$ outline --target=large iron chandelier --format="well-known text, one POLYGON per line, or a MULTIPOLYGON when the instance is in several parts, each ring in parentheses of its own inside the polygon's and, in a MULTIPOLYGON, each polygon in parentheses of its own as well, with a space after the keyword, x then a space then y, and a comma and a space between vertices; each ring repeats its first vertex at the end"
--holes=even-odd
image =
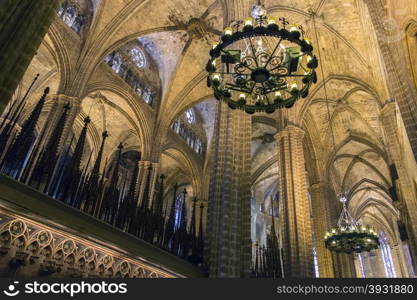
POLYGON ((360 253, 366 251, 370 251, 378 248, 379 244, 379 238, 374 229, 368 226, 360 225, 350 214, 347 209, 347 204, 346 206, 347 198, 343 195, 339 198, 343 205, 342 211, 336 228, 331 229, 331 231, 326 233, 325 238, 325 246, 330 250, 339 253, 360 253))
POLYGON ((248 113, 263 112, 272 113, 278 108, 291 108, 298 99, 307 97, 310 86, 317 81, 317 75, 315 70, 318 66, 318 59, 313 54, 313 47, 310 41, 304 37, 304 31, 302 26, 290 25, 286 18, 280 18, 278 26, 277 20, 266 15, 266 10, 259 2, 252 8, 252 16, 242 21, 237 21, 230 27, 225 28, 221 41, 214 44, 210 52, 210 58, 206 67, 208 74, 207 85, 213 89, 215 98, 227 102, 231 109, 242 109, 248 113))

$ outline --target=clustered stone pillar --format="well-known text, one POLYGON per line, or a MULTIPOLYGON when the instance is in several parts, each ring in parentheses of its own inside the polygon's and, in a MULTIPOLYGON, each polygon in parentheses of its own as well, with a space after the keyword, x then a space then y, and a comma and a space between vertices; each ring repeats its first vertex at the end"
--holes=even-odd
MULTIPOLYGON (((399 200, 395 203, 402 216, 402 220, 405 224, 408 232, 409 240, 409 244, 414 262, 417 261, 416 253, 417 249, 416 236, 417 238, 417 203, 412 190, 412 184, 409 178, 402 159, 403 153, 400 146, 401 144, 398 134, 400 130, 397 123, 397 115, 395 102, 386 103, 381 112, 381 118, 385 133, 386 133, 388 150, 390 158, 395 165, 398 175, 398 179, 394 183, 397 187, 399 200)), ((414 267, 416 268, 416 263, 414 263, 414 267)))
POLYGON ((312 229, 311 213, 310 202, 308 198, 307 181, 303 145, 304 131, 296 126, 288 125, 285 129, 279 132, 276 136, 276 140, 278 152, 279 185, 281 196, 281 216, 280 214, 282 233, 284 277, 313 277, 314 268, 313 263, 313 252, 312 229))
POLYGON ((388 89, 392 98, 396 100, 399 106, 406 130, 414 155, 417 161, 417 106, 415 100, 417 96, 416 90, 412 85, 405 61, 405 55, 401 44, 397 42, 391 42, 387 39, 388 33, 385 28, 383 23, 385 18, 384 7, 382 0, 363 0, 367 4, 372 23, 373 23, 386 72, 388 89))
POLYGON ((22 78, 28 66, 40 45, 42 40, 54 18, 54 15, 62 0, 37 1, 29 0, 2 0, 0 3, 0 64, 1 68, 0 73, 0 113, 2 112, 10 99, 22 78))
POLYGON ((333 264, 332 255, 328 249, 326 249, 325 244, 324 238, 325 234, 332 226, 331 222, 330 209, 327 201, 327 197, 325 187, 323 183, 315 183, 310 188, 311 201, 313 214, 315 217, 313 221, 314 225, 315 239, 320 277, 329 278, 333 278, 334 276, 333 264))
POLYGON ((209 277, 222 278, 249 277, 251 260, 250 217, 251 193, 250 187, 251 157, 251 117, 244 112, 239 110, 231 111, 225 103, 221 102, 218 106, 213 140, 212 161, 212 171, 210 176, 206 241, 206 260, 209 266, 209 277))

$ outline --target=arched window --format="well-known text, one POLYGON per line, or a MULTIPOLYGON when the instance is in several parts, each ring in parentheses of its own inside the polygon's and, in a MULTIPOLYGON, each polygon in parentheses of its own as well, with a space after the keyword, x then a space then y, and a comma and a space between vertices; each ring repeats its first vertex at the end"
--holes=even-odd
POLYGON ((64 2, 58 10, 58 15, 64 22, 66 24, 73 30, 77 33, 81 32, 84 21, 84 20, 83 16, 79 13, 75 5, 70 4, 68 1, 64 1, 64 2))
POLYGON ((149 88, 146 88, 143 92, 143 98, 147 104, 151 104, 153 99, 152 96, 152 94, 149 88))
POLYGON ((110 64, 112 68, 115 73, 119 73, 122 62, 122 59, 119 53, 116 53, 113 58, 110 62, 110 64))
POLYGON ((74 21, 72 26, 71 27, 75 32, 80 33, 83 25, 83 16, 79 15, 78 14, 74 21))
MULTIPOLYGON (((123 52, 113 52, 112 54, 108 55, 104 58, 104 62, 110 66, 114 72, 120 76, 134 91, 137 95, 142 97, 145 102, 151 106, 152 106, 155 99, 155 94, 150 87, 144 87, 137 74, 137 70, 132 68, 130 61, 130 56, 126 57, 123 52)), ((140 64, 140 58, 141 54, 145 60, 144 55, 140 49, 134 48, 132 50, 136 49, 142 53, 137 56, 132 55, 132 60, 136 64, 140 64)), ((145 63, 145 61, 142 62, 145 63)))
POLYGON ((197 134, 195 133, 194 129, 185 123, 190 123, 190 121, 194 121, 195 119, 194 111, 191 108, 184 113, 184 116, 178 119, 172 123, 171 128, 180 136, 181 136, 187 145, 198 154, 201 154, 203 150, 203 145, 201 140, 197 134), (187 117, 187 112, 192 114, 188 114, 189 120, 187 117))
POLYGON ((185 113, 185 115, 186 119, 189 124, 194 124, 195 122, 195 114, 193 109, 188 109, 185 113))
POLYGON ((387 236, 385 232, 380 232, 379 236, 380 246, 382 256, 384 264, 386 274, 388 278, 392 278, 396 277, 395 270, 391 253, 390 245, 389 245, 387 236))
POLYGON ((128 67, 126 63, 124 62, 123 61, 119 68, 119 71, 117 72, 121 78, 122 77, 124 79, 125 79, 126 73, 128 69, 128 67))
POLYGON ((75 6, 71 5, 67 7, 66 11, 63 15, 63 20, 67 25, 71 27, 73 24, 75 20, 77 15, 76 8, 75 6))
POLYGON ((199 138, 196 138, 195 145, 194 144, 194 149, 197 153, 201 153, 201 142, 199 138))
POLYGON ((137 95, 142 96, 143 90, 141 84, 139 83, 139 79, 136 84, 135 90, 137 94, 137 95))
POLYGON ((173 123, 173 127, 172 127, 175 132, 178 133, 179 133, 180 122, 181 121, 177 120, 173 123))
POLYGON ((313 247, 313 253, 314 263, 314 267, 315 277, 318 278, 320 277, 319 270, 318 260, 318 256, 317 247, 315 247, 317 246, 313 247))
POLYGON ((137 67, 141 69, 145 67, 146 65, 146 59, 144 54, 143 51, 138 48, 132 48, 131 51, 130 51, 133 62, 135 63, 137 67))
POLYGON ((184 204, 185 206, 183 193, 178 193, 177 197, 176 195, 175 210, 175 229, 178 229, 180 225, 182 216, 182 207, 184 204))

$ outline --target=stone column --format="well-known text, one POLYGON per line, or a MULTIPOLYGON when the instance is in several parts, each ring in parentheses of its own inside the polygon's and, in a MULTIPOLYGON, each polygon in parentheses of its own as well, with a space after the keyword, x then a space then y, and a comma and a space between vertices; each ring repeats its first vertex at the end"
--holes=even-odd
POLYGON ((355 254, 354 262, 355 264, 356 278, 364 278, 364 275, 366 274, 362 274, 361 269, 362 268, 361 263, 359 256, 360 255, 355 254))
POLYGON ((307 181, 305 170, 305 164, 303 146, 304 131, 296 126, 289 125, 275 136, 278 150, 279 186, 281 194, 281 216, 283 251, 284 277, 313 277, 314 272, 313 261, 313 253, 312 228, 310 202, 308 198, 307 181))
POLYGON ((333 264, 332 255, 328 249, 326 249, 324 239, 325 234, 332 226, 330 214, 330 210, 328 206, 328 201, 323 182, 311 185, 310 190, 311 201, 313 216, 313 224, 314 228, 317 252, 319 271, 320 277, 331 278, 335 277, 333 268, 333 264))
POLYGON ((414 268, 416 268, 417 256, 417 200, 414 195, 412 183, 408 176, 402 157, 403 157, 403 153, 401 149, 401 142, 398 134, 400 130, 397 125, 396 105, 393 101, 385 105, 381 111, 381 120, 386 134, 389 157, 395 165, 397 171, 398 177, 393 184, 395 184, 398 192, 398 199, 395 203, 401 214, 402 220, 406 226, 409 237, 409 245, 413 256, 414 268))
POLYGON ((390 95, 398 103, 405 126, 408 137, 413 151, 414 156, 417 161, 417 94, 406 65, 406 59, 401 42, 390 42, 388 38, 389 34, 384 27, 384 23, 385 15, 383 2, 380 0, 364 0, 368 7, 369 12, 376 34, 387 78, 387 83, 390 95))
MULTIPOLYGON (((396 274, 396 277, 410 277, 409 275, 408 268, 405 256, 402 245, 401 237, 399 231, 395 230, 393 239, 391 240, 390 241, 391 253, 396 274)), ((392 217, 391 221, 394 226, 397 227, 397 221, 398 221, 396 217, 392 217)))
POLYGON ((390 246, 394 269, 395 269, 396 277, 406 278, 409 277, 408 271, 405 263, 404 256, 402 252, 402 248, 401 245, 396 244, 392 246, 390 246))
POLYGON ((53 20, 57 9, 63 0, 36 1, 28 0, 2 0, 0 4, 0 65, 2 66, 0 72, 0 114, 4 109, 22 78, 29 64, 39 47, 44 36, 48 30, 53 20))
POLYGON ((352 254, 345 254, 341 253, 335 254, 337 253, 332 253, 333 260, 335 268, 334 267, 335 277, 338 278, 353 278, 356 276, 356 272, 354 260, 354 255, 352 254))
POLYGON ((251 253, 250 224, 251 193, 250 189, 251 155, 251 117, 244 112, 239 110, 231 111, 225 103, 219 101, 217 108, 212 149, 212 162, 209 189, 208 211, 206 231, 206 262, 209 266, 210 277, 230 278, 237 277, 249 277, 250 273, 251 253))

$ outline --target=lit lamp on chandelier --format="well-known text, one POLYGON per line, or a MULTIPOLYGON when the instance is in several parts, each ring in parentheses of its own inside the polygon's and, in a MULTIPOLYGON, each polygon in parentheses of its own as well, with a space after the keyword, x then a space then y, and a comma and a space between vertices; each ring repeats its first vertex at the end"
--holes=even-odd
POLYGON ((360 225, 349 213, 346 206, 347 198, 343 195, 339 198, 343 205, 342 211, 336 228, 331 229, 331 231, 326 233, 325 238, 325 246, 330 250, 339 253, 360 253, 366 251, 370 251, 378 248, 379 244, 378 236, 375 230, 368 226, 360 225))
POLYGON ((317 82, 317 75, 315 70, 318 66, 318 60, 313 54, 313 47, 310 41, 304 37, 304 32, 301 26, 290 25, 285 18, 280 18, 280 27, 274 18, 267 17, 265 8, 259 3, 252 8, 252 17, 236 22, 234 26, 225 28, 221 42, 214 44, 210 52, 210 58, 206 67, 208 73, 207 86, 213 88, 215 99, 227 102, 230 108, 243 110, 250 114, 257 112, 273 113, 276 109, 284 107, 291 108, 298 99, 307 97, 312 84, 317 82))

